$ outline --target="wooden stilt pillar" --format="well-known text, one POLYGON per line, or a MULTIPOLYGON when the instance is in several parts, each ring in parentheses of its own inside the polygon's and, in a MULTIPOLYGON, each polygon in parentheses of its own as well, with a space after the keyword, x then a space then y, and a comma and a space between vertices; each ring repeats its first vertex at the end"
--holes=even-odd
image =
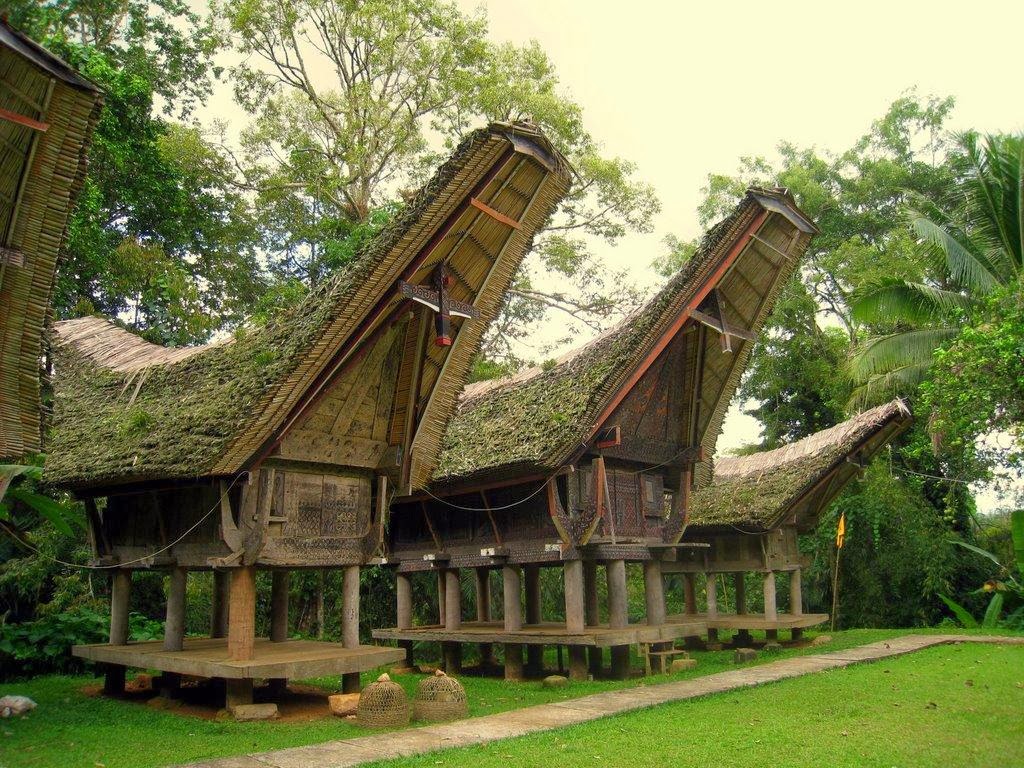
POLYGON ((776 601, 776 594, 775 573, 772 571, 767 571, 763 577, 764 614, 766 620, 772 621, 776 621, 778 617, 776 601))
POLYGON ((185 618, 187 578, 187 569, 179 567, 171 568, 167 600, 163 648, 167 651, 182 651, 185 631, 185 618))
POLYGON ((585 628, 585 591, 583 569, 583 562, 579 560, 568 560, 563 563, 564 592, 566 623, 566 629, 568 633, 582 634, 585 628))
MULTIPOLYGON (((519 569, 513 566, 504 566, 502 570, 503 583, 504 627, 505 631, 518 631, 522 629, 521 591, 521 579, 519 569)), ((505 662, 505 680, 523 680, 523 669, 522 648, 521 644, 506 643, 504 648, 505 662)))
POLYGON ((446 583, 444 570, 437 570, 437 584, 439 625, 444 626, 446 622, 446 583))
MULTIPOLYGON (((256 569, 252 566, 237 567, 231 571, 229 594, 229 613, 227 643, 228 659, 232 661, 246 661, 254 658, 255 633, 256 569)), ((252 695, 253 683, 252 679, 227 679, 226 684, 226 705, 229 709, 235 706, 252 703, 252 695)))
MULTIPOLYGON (((404 573, 396 573, 396 603, 397 629, 411 629, 413 622, 412 587, 411 575, 404 573)), ((414 664, 413 642, 409 641, 403 641, 398 644, 405 650, 405 666, 413 668, 414 664)))
MULTIPOLYGON (((445 630, 450 631, 458 631, 461 627, 461 587, 459 569, 450 569, 445 571, 445 630)), ((461 670, 461 644, 453 642, 442 643, 443 659, 445 670, 449 675, 459 674, 461 670)))
MULTIPOLYGON (((187 577, 187 569, 179 567, 175 567, 170 570, 165 619, 163 648, 167 651, 182 651, 184 642, 187 577)), ((178 695, 181 679, 180 675, 172 672, 164 672, 160 677, 160 696, 172 698, 178 695)))
POLYGON ((588 679, 588 666, 586 650, 583 646, 572 645, 568 646, 569 662, 569 679, 582 681, 588 679))
MULTIPOLYGON (((628 627, 628 598, 626 582, 626 569, 624 560, 608 561, 607 568, 608 595, 609 607, 609 624, 612 629, 628 627)), ((622 679, 628 676, 629 670, 629 645, 625 646, 613 646, 611 650, 611 668, 612 676, 617 679, 622 679)))
POLYGON ((790 572, 790 613, 795 616, 803 615, 802 600, 802 575, 800 567, 790 572))
POLYGON ((213 571, 213 586, 210 637, 215 638, 223 638, 227 636, 230 583, 230 572, 222 569, 213 571))
MULTIPOLYGON (((600 609, 597 576, 597 564, 592 561, 585 561, 584 567, 585 615, 585 622, 587 626, 597 626, 600 622, 600 609)), ((602 661, 602 649, 598 647, 589 647, 587 651, 589 672, 596 676, 601 673, 602 661)))
POLYGON ((644 561, 645 607, 648 626, 656 626, 664 624, 666 620, 666 610, 661 562, 657 560, 644 561))
MULTIPOLYGON (((359 632, 360 614, 360 568, 357 564, 344 567, 343 573, 342 596, 342 641, 345 648, 358 649, 360 642, 359 632)), ((360 677, 358 671, 342 675, 342 693, 358 693, 360 689, 360 677)))
MULTIPOLYGON (((490 572, 489 568, 475 568, 476 618, 479 623, 489 622, 491 618, 490 572)), ((493 647, 492 643, 483 643, 479 646, 481 666, 486 667, 494 664, 493 647)))
MULTIPOLYGON (((273 570, 272 575, 270 628, 270 641, 275 642, 284 642, 288 640, 289 620, 289 603, 290 573, 285 570, 273 570)), ((273 678, 268 681, 273 696, 277 697, 283 695, 287 690, 288 678, 273 678)))
MULTIPOLYGON (((707 607, 707 619, 712 620, 717 619, 718 615, 717 580, 717 573, 705 573, 705 591, 707 607)), ((714 627, 709 627, 707 631, 707 639, 709 644, 718 644, 718 629, 714 627)))
POLYGON ((289 602, 290 572, 275 570, 272 574, 270 639, 274 642, 283 642, 288 639, 289 621, 289 602))
MULTIPOLYGON (((526 613, 525 624, 530 625, 540 624, 542 620, 540 570, 539 566, 525 566, 524 571, 524 578, 526 613)), ((527 673, 536 674, 543 670, 543 660, 544 646, 532 644, 526 647, 527 661, 527 673)))
MULTIPOLYGON (((109 644, 114 645, 123 645, 127 643, 129 634, 128 614, 131 585, 131 571, 126 569, 118 569, 113 572, 111 580, 111 610, 109 644)), ((104 693, 110 695, 116 695, 124 692, 125 680, 125 667, 120 665, 106 665, 104 673, 104 693)))
POLYGON ((228 658, 233 661, 245 661, 253 658, 255 639, 256 569, 252 566, 234 568, 231 573, 229 602, 228 651, 228 658))
POLYGON ((745 573, 741 572, 733 573, 734 594, 735 598, 736 614, 741 615, 746 614, 747 610, 745 586, 745 573))
POLYGON ((696 601, 695 578, 694 574, 690 573, 683 573, 684 593, 684 597, 685 613, 689 615, 693 615, 697 613, 696 601))

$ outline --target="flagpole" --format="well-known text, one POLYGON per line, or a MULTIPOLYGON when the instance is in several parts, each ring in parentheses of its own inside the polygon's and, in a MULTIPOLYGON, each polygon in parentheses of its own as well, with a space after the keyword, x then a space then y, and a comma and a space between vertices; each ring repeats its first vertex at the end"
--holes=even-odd
POLYGON ((836 615, 838 600, 838 582, 841 547, 837 547, 834 572, 832 599, 831 624, 831 631, 835 632, 836 622, 836 615))

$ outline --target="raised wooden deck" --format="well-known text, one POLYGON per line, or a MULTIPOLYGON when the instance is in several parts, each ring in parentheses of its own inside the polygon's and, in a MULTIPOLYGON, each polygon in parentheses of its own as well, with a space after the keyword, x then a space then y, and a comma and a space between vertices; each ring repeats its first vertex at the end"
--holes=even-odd
POLYGON ((721 613, 714 617, 709 617, 705 614, 678 614, 667 617, 668 624, 691 625, 695 619, 703 623, 706 628, 722 630, 760 630, 801 629, 811 627, 826 622, 829 618, 829 614, 791 614, 779 613, 776 619, 768 619, 762 614, 751 613, 747 614, 721 613))
POLYGON ((611 628, 605 625, 587 626, 582 633, 569 633, 565 624, 548 622, 528 625, 517 631, 506 631, 502 622, 463 622, 459 630, 449 631, 442 625, 419 626, 408 629, 389 628, 373 630, 373 637, 378 640, 451 642, 460 643, 501 643, 531 645, 562 645, 571 646, 610 647, 655 642, 667 642, 683 637, 701 634, 707 630, 707 624, 699 618, 693 621, 683 621, 653 626, 634 624, 624 628, 611 628))
POLYGON ((342 644, 304 640, 276 642, 261 638, 256 640, 254 658, 246 661, 228 660, 227 641, 223 638, 186 638, 182 651, 165 651, 161 640, 120 645, 98 644, 73 646, 72 655, 92 661, 142 669, 151 669, 193 676, 232 679, 281 678, 298 679, 326 675, 338 675, 363 671, 402 660, 405 654, 401 649, 363 645, 356 648, 345 648, 342 644))

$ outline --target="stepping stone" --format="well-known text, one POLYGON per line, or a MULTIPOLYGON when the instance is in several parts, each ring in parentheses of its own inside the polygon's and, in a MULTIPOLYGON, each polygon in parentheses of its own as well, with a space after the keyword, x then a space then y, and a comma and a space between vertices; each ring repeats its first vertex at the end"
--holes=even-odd
POLYGON ((697 667, 697 660, 690 658, 684 658, 680 659, 674 659, 671 663, 669 672, 674 673, 692 669, 697 667))
POLYGON ((734 663, 744 663, 756 660, 758 657, 758 652, 752 648, 737 648, 734 652, 734 663))
POLYGON ((236 721, 243 722, 273 719, 278 718, 278 708, 276 703, 263 703, 259 704, 253 704, 237 705, 228 709, 236 721))
POLYGON ((813 646, 818 647, 826 645, 832 642, 833 638, 829 635, 818 635, 812 639, 811 644, 813 646))
POLYGON ((558 675, 550 675, 543 679, 542 684, 544 688, 561 688, 568 685, 568 678, 558 675))
POLYGON ((352 693, 350 694, 338 694, 329 696, 328 701, 332 714, 339 717, 348 717, 357 713, 357 708, 361 693, 352 693))
POLYGON ((768 641, 763 647, 763 653, 773 654, 781 652, 782 648, 782 645, 776 641, 768 641))

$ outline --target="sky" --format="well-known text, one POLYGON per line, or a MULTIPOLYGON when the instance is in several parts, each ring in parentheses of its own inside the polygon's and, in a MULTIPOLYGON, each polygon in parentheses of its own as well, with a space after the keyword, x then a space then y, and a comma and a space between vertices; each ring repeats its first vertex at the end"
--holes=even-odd
MULTIPOLYGON (((613 269, 627 268, 635 281, 652 292, 659 280, 650 266, 668 232, 690 238, 700 233, 695 211, 708 173, 735 171, 739 156, 773 155, 780 140, 837 152, 849 147, 908 88, 957 99, 950 127, 995 131, 1024 129, 1024 101, 1004 81, 1020 72, 1020 31, 1024 26, 1024 2, 986 2, 969 14, 964 3, 869 1, 847 4, 823 2, 670 2, 646 0, 456 0, 468 13, 483 5, 489 18, 491 38, 521 44, 535 38, 554 62, 565 92, 583 107, 586 128, 603 144, 607 154, 625 157, 637 165, 639 178, 653 185, 664 207, 651 234, 626 236, 617 247, 598 251, 613 269)), ((732 408, 719 444, 719 452, 758 440, 759 423, 732 408)), ((551 328, 538 330, 539 339, 554 338, 560 318, 554 317, 551 328)), ((983 497, 985 507, 996 501, 983 497)))

